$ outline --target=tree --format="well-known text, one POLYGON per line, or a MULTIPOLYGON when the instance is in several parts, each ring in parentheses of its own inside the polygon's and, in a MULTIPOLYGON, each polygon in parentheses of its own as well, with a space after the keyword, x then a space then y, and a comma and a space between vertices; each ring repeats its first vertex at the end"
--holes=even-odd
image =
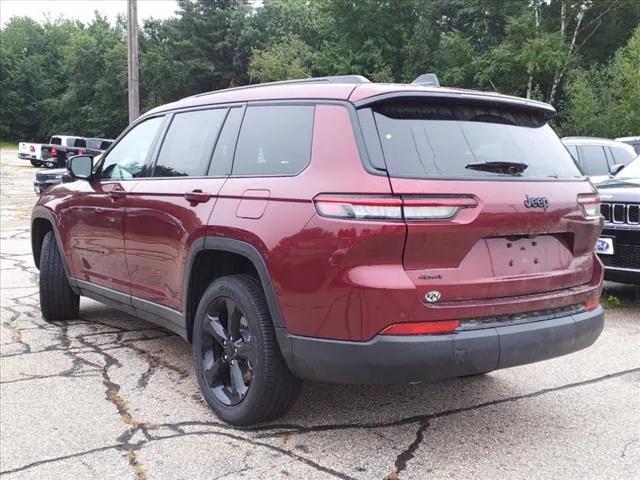
POLYGON ((593 68, 577 71, 569 86, 570 100, 567 120, 563 127, 563 131, 568 134, 591 135, 613 137, 631 135, 637 135, 640 129, 640 27, 637 27, 627 45, 618 51, 612 61, 602 68, 593 68))
POLYGON ((294 35, 289 35, 282 38, 279 42, 264 50, 255 50, 251 58, 249 69, 249 76, 251 81, 256 80, 260 82, 301 78, 310 77, 312 56, 311 48, 298 37, 294 35))

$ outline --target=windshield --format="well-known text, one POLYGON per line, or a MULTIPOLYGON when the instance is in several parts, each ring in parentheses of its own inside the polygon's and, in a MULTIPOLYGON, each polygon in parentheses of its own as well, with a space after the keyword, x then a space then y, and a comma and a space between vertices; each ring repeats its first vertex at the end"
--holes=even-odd
POLYGON ((636 179, 640 179, 640 156, 639 156, 616 174, 614 178, 619 179, 626 179, 631 178, 636 179))
POLYGON ((427 178, 434 177, 461 177, 482 178, 509 177, 574 179, 583 177, 571 156, 552 129, 539 118, 524 111, 511 111, 500 108, 463 105, 442 105, 401 103, 382 105, 374 108, 374 119, 388 172, 393 177, 427 178))

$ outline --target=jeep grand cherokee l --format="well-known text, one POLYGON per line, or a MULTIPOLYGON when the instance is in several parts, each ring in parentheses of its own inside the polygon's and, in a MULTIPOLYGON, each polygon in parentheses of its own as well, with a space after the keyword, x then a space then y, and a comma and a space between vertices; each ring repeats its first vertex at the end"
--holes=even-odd
POLYGON ((93 169, 89 156, 72 157, 68 168, 75 180, 47 189, 33 209, 32 242, 35 263, 39 268, 42 317, 53 322, 77 317, 79 296, 88 296, 166 327, 193 344, 195 373, 204 398, 222 421, 243 425, 274 419, 294 403, 302 379, 333 382, 378 383, 430 381, 480 373, 560 356, 592 345, 603 329, 603 311, 599 303, 604 270, 593 249, 603 224, 596 190, 581 174, 548 123, 556 112, 547 104, 501 95, 428 86, 376 84, 354 75, 252 86, 197 95, 153 109, 127 128, 93 169))

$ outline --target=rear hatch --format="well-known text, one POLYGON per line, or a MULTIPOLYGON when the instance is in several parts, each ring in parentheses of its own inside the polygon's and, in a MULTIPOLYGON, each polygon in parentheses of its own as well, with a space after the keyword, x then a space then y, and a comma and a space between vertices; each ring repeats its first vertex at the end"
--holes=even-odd
POLYGON ((427 302, 465 302, 524 296, 565 289, 589 283, 594 275, 594 245, 603 221, 597 212, 595 189, 583 178, 568 152, 548 124, 549 110, 491 102, 452 102, 436 98, 400 97, 359 110, 368 153, 374 157, 378 155, 384 160, 393 194, 402 197, 407 234, 403 260, 405 270, 427 302), (375 142, 370 132, 376 130, 375 142))

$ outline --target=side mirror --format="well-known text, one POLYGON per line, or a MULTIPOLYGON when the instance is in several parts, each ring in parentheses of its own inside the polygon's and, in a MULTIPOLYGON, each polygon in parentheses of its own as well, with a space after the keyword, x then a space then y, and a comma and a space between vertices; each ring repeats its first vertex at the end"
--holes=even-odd
POLYGON ((68 170, 71 176, 76 179, 90 179, 92 175, 93 161, 92 156, 82 155, 74 156, 68 159, 68 170))
POLYGON ((623 164, 615 164, 611 166, 610 171, 610 175, 613 176, 614 176, 624 168, 626 166, 623 164))

